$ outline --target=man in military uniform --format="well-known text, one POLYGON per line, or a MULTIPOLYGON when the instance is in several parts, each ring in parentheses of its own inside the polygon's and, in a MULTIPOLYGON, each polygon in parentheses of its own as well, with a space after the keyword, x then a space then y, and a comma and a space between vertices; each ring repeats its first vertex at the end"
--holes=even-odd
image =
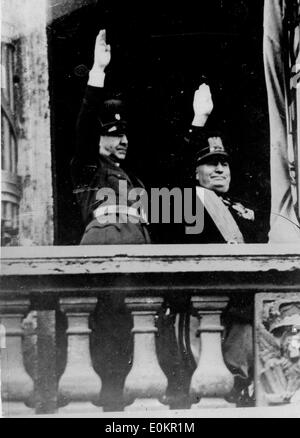
MULTIPOLYGON (((109 99, 104 89, 105 71, 111 60, 111 48, 106 42, 106 31, 102 29, 96 39, 93 66, 89 74, 89 80, 77 123, 77 141, 75 155, 71 164, 71 170, 75 193, 82 212, 85 229, 80 245, 111 245, 150 244, 146 218, 133 205, 128 196, 132 189, 143 189, 143 184, 133 175, 123 170, 121 166, 127 154, 128 144, 126 133, 127 128, 124 113, 124 105, 120 100, 109 99)), ((124 296, 120 294, 107 294, 100 297, 94 317, 95 323, 91 338, 92 357, 96 371, 100 374, 103 384, 99 404, 109 411, 122 410, 123 406, 122 393, 125 379, 130 370, 132 354, 132 340, 131 335, 132 319, 124 303, 124 296)))
MULTIPOLYGON (((231 173, 230 164, 231 158, 223 143, 220 133, 216 131, 210 131, 205 128, 206 122, 213 109, 213 103, 209 86, 202 84, 195 94, 194 101, 194 109, 195 115, 187 139, 189 145, 195 156, 196 180, 196 185, 203 189, 198 191, 199 197, 201 192, 204 199, 204 228, 202 234, 190 236, 191 243, 205 243, 209 244, 230 243, 257 243, 262 242, 263 236, 255 212, 240 202, 235 200, 228 196, 230 190, 231 178, 231 173)), ((185 243, 189 242, 189 236, 185 236, 185 243)))
POLYGON ((80 245, 91 245, 146 244, 150 242, 146 218, 136 209, 132 206, 134 202, 128 199, 128 193, 135 188, 140 189, 144 187, 141 181, 133 175, 130 175, 121 168, 121 164, 126 158, 128 146, 126 121, 124 117, 124 106, 121 100, 113 99, 107 99, 104 88, 105 70, 111 59, 111 49, 105 39, 105 30, 101 30, 97 37, 95 47, 94 63, 89 75, 88 84, 77 123, 77 137, 76 152, 71 167, 75 193, 82 212, 83 220, 86 228, 80 245), (105 196, 100 195, 103 189, 113 194, 110 201, 104 204, 105 196))
MULTIPOLYGON (((260 231, 261 227, 254 211, 228 196, 231 182, 230 157, 224 146, 223 141, 219 133, 207 130, 205 126, 208 118, 213 109, 213 102, 209 86, 202 84, 195 94, 194 101, 194 119, 186 139, 190 147, 190 152, 195 151, 195 161, 194 168, 197 188, 196 192, 204 207, 204 225, 202 233, 195 235, 184 235, 183 243, 198 244, 232 244, 255 243, 263 242, 266 236, 260 231)), ((248 398, 248 387, 253 381, 253 333, 252 329, 253 315, 253 297, 236 296, 231 298, 224 320, 225 330, 223 346, 224 359, 228 367, 235 376, 235 387, 229 398, 230 401, 243 404, 252 403, 248 398)), ((178 340, 180 346, 185 345, 184 350, 196 352, 199 341, 195 338, 198 322, 186 312, 181 312, 179 319, 179 327, 190 327, 181 333, 182 339, 178 340)), ((191 361, 185 359, 188 366, 188 373, 192 373, 191 361)), ((182 357, 186 357, 183 352, 182 357)))

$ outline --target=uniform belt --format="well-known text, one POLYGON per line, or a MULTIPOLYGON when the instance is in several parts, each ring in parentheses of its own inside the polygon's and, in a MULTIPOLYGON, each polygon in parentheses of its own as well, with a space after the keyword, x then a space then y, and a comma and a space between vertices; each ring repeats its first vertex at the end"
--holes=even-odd
POLYGON ((114 215, 121 214, 138 219, 143 223, 148 224, 147 216, 145 212, 139 212, 136 208, 123 205, 111 205, 109 206, 101 206, 94 210, 94 216, 95 218, 104 217, 110 215, 114 215))

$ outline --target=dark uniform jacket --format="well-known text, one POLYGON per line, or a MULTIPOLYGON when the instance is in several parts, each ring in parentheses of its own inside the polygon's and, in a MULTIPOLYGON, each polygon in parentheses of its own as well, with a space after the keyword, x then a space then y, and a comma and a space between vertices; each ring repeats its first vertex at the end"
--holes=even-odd
MULTIPOLYGON (((244 239, 244 243, 265 243, 267 240, 267 236, 263 226, 263 219, 262 214, 254 209, 242 200, 237 199, 227 194, 218 195, 225 206, 229 211, 237 225, 244 239)), ((190 175, 194 175, 195 171, 196 156, 199 149, 199 139, 206 139, 207 135, 206 128, 195 127, 191 127, 188 132, 185 138, 185 151, 183 164, 189 174, 186 177, 185 186, 192 186, 190 175)), ((211 217, 205 209, 204 212, 204 228, 202 233, 198 235, 181 235, 181 243, 192 244, 218 244, 227 243, 211 217)))
POLYGON ((100 138, 99 129, 99 110, 104 99, 104 89, 88 86, 83 101, 77 123, 76 142, 76 152, 71 164, 71 170, 75 196, 80 206, 85 227, 85 232, 81 244, 89 245, 98 244, 143 244, 150 243, 150 238, 145 223, 121 223, 101 224, 95 217, 95 211, 103 201, 99 200, 98 191, 104 188, 112 189, 115 194, 115 204, 123 204, 129 207, 135 202, 128 200, 127 194, 134 188, 144 188, 142 182, 137 178, 124 170, 110 158, 99 154, 99 142, 100 138), (120 182, 126 185, 126 191, 120 193, 120 182))
MULTIPOLYGON (((220 196, 220 198, 231 214, 243 236, 245 243, 260 243, 264 241, 264 235, 261 229, 260 222, 256 212, 250 208, 246 208, 241 202, 234 200, 226 196, 220 196)), ((227 243, 220 231, 206 210, 204 210, 204 228, 201 234, 197 235, 183 235, 182 241, 187 244, 218 244, 227 243)))

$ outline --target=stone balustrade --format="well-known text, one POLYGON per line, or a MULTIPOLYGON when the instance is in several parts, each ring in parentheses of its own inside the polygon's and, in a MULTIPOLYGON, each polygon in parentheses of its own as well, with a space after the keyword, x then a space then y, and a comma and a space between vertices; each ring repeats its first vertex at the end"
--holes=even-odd
POLYGON ((226 403, 224 397, 230 393, 234 385, 234 378, 225 365, 222 353, 221 337, 223 330, 221 323, 221 317, 222 313, 226 308, 230 298, 220 296, 216 297, 198 296, 193 296, 192 301, 193 307, 197 313, 200 321, 199 331, 200 335, 200 347, 201 351, 200 358, 197 368, 192 378, 190 389, 191 396, 196 402, 194 406, 196 408, 207 407, 211 408, 226 407, 226 403))
MULTIPOLYGON (((222 352, 222 315, 232 294, 243 296, 250 295, 256 303, 254 327, 256 340, 255 381, 258 405, 282 403, 290 403, 292 396, 276 386, 264 347, 268 341, 280 349, 281 337, 272 329, 273 315, 288 313, 289 321, 297 321, 289 309, 300 304, 300 250, 294 247, 242 245, 236 246, 213 246, 139 247, 14 248, 3 249, 0 304, 1 327, 7 338, 1 344, 2 408, 6 416, 41 414, 98 414, 107 409, 101 395, 106 382, 100 365, 102 351, 94 352, 97 345, 97 310, 104 296, 118 297, 132 317, 132 354, 128 364, 129 370, 122 383, 123 390, 115 404, 128 412, 172 409, 173 402, 167 362, 176 361, 165 342, 163 352, 158 341, 164 335, 158 322, 162 314, 168 314, 169 303, 188 302, 190 314, 198 319, 199 355, 187 383, 186 408, 202 409, 232 406, 225 400, 233 388, 234 378, 225 364, 222 352), (270 314, 270 323, 262 324, 267 310, 270 314), (32 330, 28 331, 28 321, 34 321, 32 330), (272 314, 271 307, 277 309, 272 314), (281 395, 278 399, 277 388, 281 395)), ((293 364, 297 355, 297 334, 292 331, 283 340, 292 339, 287 348, 293 348, 293 364)), ((117 380, 119 356, 111 351, 117 380)), ((118 327, 110 335, 118 338, 118 327)), ((282 363, 278 362, 278 371, 284 370, 282 363)), ((118 326, 118 313, 115 320, 118 326)))

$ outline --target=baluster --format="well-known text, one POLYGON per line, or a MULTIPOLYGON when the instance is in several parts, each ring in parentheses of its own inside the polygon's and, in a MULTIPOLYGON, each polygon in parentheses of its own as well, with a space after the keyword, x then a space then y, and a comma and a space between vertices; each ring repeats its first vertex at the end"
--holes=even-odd
POLYGON ((124 410, 128 411, 155 410, 165 410, 169 408, 158 401, 165 395, 167 384, 167 379, 159 364, 156 351, 155 336, 157 332, 155 325, 155 317, 163 302, 163 298, 156 298, 136 297, 134 298, 128 298, 124 301, 133 315, 134 327, 132 331, 134 338, 134 349, 133 366, 125 381, 124 396, 127 401, 135 401, 124 410))
POLYGON ((1 385, 2 381, 1 372, 1 359, 3 356, 2 350, 6 349, 6 332, 5 328, 3 324, 1 324, 1 317, 0 319, 0 419, 3 415, 2 404, 2 398, 1 396, 2 392, 1 385))
POLYGON ((197 296, 192 298, 193 309, 197 312, 200 322, 199 328, 200 336, 200 347, 201 349, 199 362, 196 370, 192 378, 190 389, 190 393, 192 400, 197 402, 193 406, 193 408, 206 408, 228 407, 232 406, 223 399, 232 390, 234 383, 234 378, 225 365, 222 352, 222 333, 224 329, 221 325, 221 315, 227 306, 228 302, 228 297, 205 297, 197 296))
POLYGON ((34 403, 37 414, 54 414, 57 410, 57 375, 56 370, 57 366, 56 335, 56 315, 57 301, 43 295, 42 297, 35 298, 32 303, 32 311, 23 322, 25 338, 24 347, 26 350, 26 355, 24 350, 25 367, 35 384, 34 403))
MULTIPOLYGON (((58 346, 56 342, 56 333, 57 327, 56 314, 56 310, 37 310, 37 338, 38 364, 36 388, 36 412, 39 414, 52 414, 57 412, 57 359, 57 352, 58 346)), ((52 309, 57 308, 57 302, 52 302, 52 309)))
POLYGON ((97 298, 89 298, 79 299, 68 298, 60 300, 60 306, 62 310, 66 315, 68 320, 68 327, 67 331, 68 341, 68 354, 66 370, 61 379, 59 386, 59 392, 61 397, 68 405, 58 410, 61 413, 98 413, 102 410, 92 404, 97 402, 101 388, 101 382, 100 378, 93 369, 90 353, 89 335, 91 331, 88 325, 89 315, 94 309, 97 302, 97 298))
POLYGON ((1 351, 1 377, 2 383, 1 388, 2 394, 3 412, 5 416, 28 415, 33 415, 35 411, 24 404, 32 397, 34 387, 33 382, 25 370, 23 360, 23 349, 22 344, 23 332, 22 321, 29 308, 30 303, 29 300, 15 300, 7 299, 0 301, 0 318, 6 334, 5 347, 1 351))

